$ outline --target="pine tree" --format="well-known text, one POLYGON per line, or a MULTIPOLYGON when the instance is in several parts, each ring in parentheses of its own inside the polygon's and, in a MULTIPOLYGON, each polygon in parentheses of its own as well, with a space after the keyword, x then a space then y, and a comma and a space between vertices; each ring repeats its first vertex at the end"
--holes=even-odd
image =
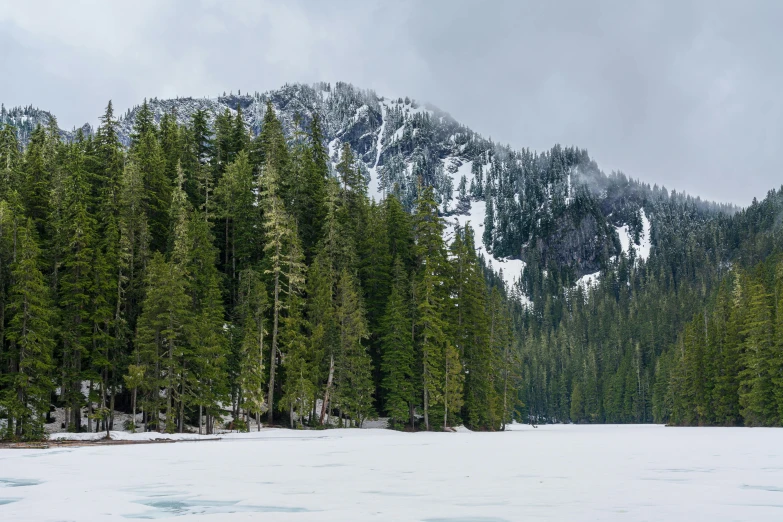
POLYGON ((249 134, 242 110, 241 105, 237 104, 236 111, 231 131, 231 148, 230 155, 228 159, 229 164, 237 159, 238 155, 248 149, 250 145, 250 134, 249 134))
POLYGON ((166 170, 166 160, 158 136, 151 109, 145 101, 137 113, 131 137, 130 158, 137 166, 142 176, 145 190, 144 202, 150 234, 150 246, 152 250, 161 252, 165 251, 168 243, 169 219, 168 213, 174 181, 167 177, 166 170))
POLYGON ((212 194, 215 188, 213 166, 214 155, 212 129, 209 125, 207 112, 203 109, 197 109, 193 114, 189 125, 185 130, 183 138, 184 142, 183 167, 186 173, 186 191, 194 209, 203 213, 206 219, 210 218, 212 210, 212 194))
POLYGON ((486 195, 486 206, 484 222, 484 230, 482 238, 484 246, 489 252, 493 251, 495 235, 495 214, 493 194, 492 186, 488 183, 484 192, 486 195))
POLYGON ((500 329, 496 333, 495 328, 499 323, 500 306, 493 299, 488 314, 487 291, 482 269, 476 256, 472 229, 468 226, 465 230, 455 230, 455 238, 451 246, 453 260, 451 274, 455 305, 452 311, 452 328, 457 349, 465 363, 465 401, 466 425, 478 429, 496 429, 493 412, 497 407, 497 397, 493 386, 494 364, 493 343, 500 329))
POLYGON ((244 408, 248 413, 256 415, 257 425, 260 430, 260 415, 263 410, 264 402, 264 337, 266 333, 265 326, 265 316, 268 306, 268 300, 261 276, 258 272, 252 269, 244 269, 239 276, 239 297, 235 315, 237 321, 241 328, 241 335, 239 361, 239 387, 240 407, 244 408))
POLYGON ((297 129, 295 133, 290 155, 291 171, 289 185, 286 204, 299 229, 307 261, 311 261, 321 233, 321 228, 325 215, 326 182, 329 170, 322 148, 320 133, 320 128, 311 129, 317 136, 306 136, 299 128, 300 122, 298 118, 295 122, 297 129), (324 162, 318 165, 315 161, 324 162))
POLYGON ((14 260, 10 268, 10 288, 7 307, 8 325, 4 336, 9 342, 9 353, 4 354, 8 361, 9 374, 0 375, 5 385, 0 401, 8 417, 7 432, 10 437, 27 440, 40 439, 44 435, 43 424, 44 416, 49 410, 49 400, 53 387, 52 374, 53 364, 54 331, 51 325, 55 316, 50 297, 50 292, 43 275, 39 269, 40 253, 37 244, 35 227, 31 219, 17 224, 4 202, 0 202, 0 227, 7 230, 13 226, 15 234, 14 260))
POLYGON ((308 269, 307 288, 307 320, 310 331, 310 358, 312 365, 313 376, 315 383, 324 385, 322 406, 320 412, 316 412, 319 416, 319 423, 323 424, 326 414, 329 410, 333 381, 334 358, 338 344, 338 331, 335 316, 334 289, 335 272, 333 263, 326 250, 321 249, 308 269))
POLYGON ((120 189, 120 183, 123 169, 124 155, 118 132, 118 124, 114 116, 113 106, 110 99, 95 136, 95 141, 97 168, 94 196, 99 206, 115 212, 119 205, 120 189))
POLYGON ((70 146, 68 156, 69 175, 65 188, 65 206, 67 211, 63 217, 66 249, 63 256, 63 273, 60 279, 59 302, 63 310, 61 331, 63 348, 63 380, 62 384, 63 398, 70 409, 69 429, 81 431, 81 407, 86 403, 82 388, 82 380, 89 377, 90 362, 89 357, 93 347, 93 306, 96 280, 95 263, 97 237, 95 219, 88 211, 90 189, 86 181, 83 152, 78 143, 70 146))
MULTIPOLYGON (((208 223, 198 218, 191 217, 188 223, 188 250, 185 268, 188 278, 187 292, 191 299, 194 323, 190 330, 192 351, 192 361, 186 361, 191 371, 192 381, 183 383, 188 389, 188 393, 183 393, 184 402, 180 404, 178 428, 182 432, 184 421, 184 407, 188 405, 188 400, 202 408, 212 418, 219 414, 220 404, 226 401, 228 394, 226 368, 228 349, 224 328, 226 322, 220 286, 220 275, 217 269, 217 250, 213 244, 213 237, 208 223)), ((184 190, 180 189, 181 197, 185 201, 184 190)))
MULTIPOLYGON (((263 119, 260 132, 251 145, 251 151, 250 158, 251 162, 256 172, 269 163, 283 180, 285 179, 289 166, 289 153, 282 125, 277 117, 271 101, 267 101, 266 108, 263 119)), ((281 197, 286 201, 288 188, 283 181, 281 188, 281 197)))
POLYGON ((260 183, 261 189, 261 205, 263 212, 263 227, 265 235, 264 251, 268 258, 268 268, 263 272, 270 276, 273 295, 272 308, 272 335, 270 353, 270 370, 268 394, 268 422, 272 425, 274 412, 275 375, 280 348, 278 338, 281 314, 285 307, 284 292, 297 292, 304 282, 303 271, 304 267, 301 258, 289 256, 292 251, 301 252, 295 224, 286 211, 283 201, 279 195, 279 180, 273 156, 269 156, 265 167, 262 172, 260 183))
POLYGON ((27 216, 33 219, 41 237, 45 239, 46 221, 50 211, 50 207, 48 198, 51 187, 53 164, 56 160, 57 146, 53 144, 44 127, 38 125, 31 135, 24 157, 22 181, 20 185, 20 194, 24 203, 27 216))
POLYGON ((774 387, 774 397, 777 409, 776 415, 777 425, 783 424, 783 261, 779 261, 775 268, 775 305, 773 350, 769 357, 770 372, 772 383, 774 387))
POLYGON ((771 297, 761 283, 757 282, 749 287, 748 310, 743 332, 746 336, 741 358, 743 368, 740 374, 740 398, 741 412, 747 425, 767 425, 774 416, 773 390, 770 375, 770 356, 772 352, 772 325, 770 303, 771 297))
POLYGON ((335 363, 335 400, 341 412, 346 413, 361 426, 364 420, 371 416, 373 412, 372 404, 374 388, 371 371, 371 358, 362 342, 369 334, 361 298, 356 288, 355 277, 350 274, 347 269, 342 269, 336 289, 335 319, 339 327, 339 351, 335 363))
POLYGON ((412 327, 407 295, 408 280, 400 258, 396 258, 394 265, 394 282, 381 323, 381 354, 382 388, 385 394, 385 409, 393 424, 404 423, 407 418, 410 422, 412 429, 415 425, 414 409, 416 402, 415 355, 411 331, 412 327))
POLYGON ((129 161, 124 168, 120 185, 120 203, 118 221, 118 228, 117 309, 115 313, 115 338, 122 349, 129 345, 144 294, 144 274, 150 255, 150 237, 147 216, 144 210, 144 201, 145 195, 143 175, 135 162, 129 161))
POLYGON ((21 177, 18 171, 20 167, 21 157, 18 140, 13 127, 8 124, 4 124, 0 129, 0 200, 7 198, 12 190, 18 191, 21 189, 19 181, 21 177))
POLYGON ((236 302, 236 286, 239 273, 252 265, 260 256, 254 241, 258 225, 258 211, 253 191, 254 181, 252 170, 247 153, 242 150, 234 161, 228 166, 215 191, 217 214, 221 220, 224 239, 223 250, 223 270, 229 279, 229 293, 232 302, 236 302))
POLYGON ((311 407, 316 390, 316 385, 313 381, 314 376, 310 354, 310 347, 305 332, 306 323, 302 314, 302 298, 295 293, 289 296, 286 316, 282 319, 281 338, 281 345, 285 352, 285 356, 282 360, 282 366, 284 370, 282 393, 279 403, 280 411, 288 411, 290 428, 294 427, 295 418, 298 418, 301 427, 304 423, 304 419, 311 411, 311 407))
POLYGON ((418 345, 421 361, 425 429, 430 430, 430 408, 434 406, 443 406, 447 399, 446 382, 446 364, 448 356, 450 365, 449 372, 455 372, 452 354, 446 352, 453 348, 447 337, 443 294, 445 285, 446 259, 442 236, 443 225, 437 211, 437 206, 431 188, 427 188, 420 194, 415 219, 415 228, 417 263, 417 269, 414 299, 416 304, 415 327, 418 338, 418 345))
POLYGON ((177 178, 177 169, 181 162, 183 148, 181 130, 177 122, 176 115, 172 112, 168 112, 163 114, 160 120, 158 135, 163 163, 164 176, 168 185, 173 186, 177 178))
POLYGON ((402 205, 397 198, 393 196, 389 196, 383 201, 384 209, 384 214, 387 230, 386 234, 389 242, 388 252, 391 259, 398 258, 406 269, 412 268, 414 263, 413 246, 412 223, 410 214, 405 211, 402 205))

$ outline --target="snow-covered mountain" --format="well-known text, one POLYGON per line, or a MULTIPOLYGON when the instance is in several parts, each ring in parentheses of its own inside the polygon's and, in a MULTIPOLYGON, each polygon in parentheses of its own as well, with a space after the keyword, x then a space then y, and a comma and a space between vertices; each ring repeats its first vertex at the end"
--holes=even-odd
MULTIPOLYGON (((157 121, 166 113, 173 113, 181 124, 187 124, 196 109, 206 109, 213 119, 217 113, 241 110, 252 135, 259 133, 267 101, 271 102, 288 135, 294 134, 297 119, 306 126, 316 111, 322 119, 330 157, 336 164, 342 144, 348 141, 360 160, 369 179, 368 194, 378 200, 392 191, 411 209, 419 183, 433 186, 452 235, 454 226, 471 224, 481 242, 480 251, 509 284, 519 281, 520 294, 530 293, 537 278, 557 276, 561 284, 570 285, 596 273, 623 254, 635 260, 647 258, 654 249, 663 206, 682 196, 632 181, 621 175, 606 176, 582 149, 554 147, 551 151, 537 153, 524 149, 517 150, 488 141, 436 107, 406 98, 390 99, 345 83, 290 84, 266 93, 229 94, 211 98, 148 99, 148 103, 157 121)), ((52 114, 33 107, 0 110, 0 122, 14 125, 23 144, 36 124, 47 125, 52 114)), ((120 137, 128 144, 138 105, 119 116, 120 137)), ((699 203, 706 214, 722 210, 718 207, 699 203)), ((60 131, 65 139, 72 139, 73 132, 60 131)), ((88 135, 92 129, 85 124, 82 131, 88 135)))

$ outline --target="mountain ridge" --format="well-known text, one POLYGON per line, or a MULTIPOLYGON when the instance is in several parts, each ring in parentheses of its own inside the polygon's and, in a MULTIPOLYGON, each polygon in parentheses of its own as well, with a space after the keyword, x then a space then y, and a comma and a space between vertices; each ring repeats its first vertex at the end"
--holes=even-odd
MULTIPOLYGON (((230 94, 209 98, 178 97, 171 99, 150 98, 146 101, 157 124, 165 113, 174 113, 179 124, 186 125, 197 109, 207 110, 211 124, 219 113, 241 110, 249 133, 256 135, 260 132, 267 102, 271 102, 287 136, 291 137, 299 126, 305 127, 316 112, 322 117, 327 149, 334 167, 342 143, 349 142, 368 181, 369 196, 379 199, 392 192, 411 210, 419 184, 434 186, 441 211, 450 223, 470 221, 481 237, 481 251, 495 267, 506 265, 508 259, 522 261, 506 268, 516 273, 531 265, 546 272, 565 269, 561 277, 567 286, 602 270, 622 254, 644 259, 656 246, 657 211, 652 208, 656 202, 685 197, 706 215, 735 212, 736 207, 706 201, 626 178, 623 173, 604 174, 584 150, 556 145, 549 151, 538 152, 497 144, 475 132, 435 106, 407 98, 390 99, 343 82, 332 84, 322 82, 309 85, 292 83, 263 93, 230 94)), ((23 143, 37 124, 47 125, 52 113, 29 106, 0 111, 0 124, 9 123, 18 129, 19 140, 23 143)), ((128 146, 138 104, 118 117, 118 131, 122 142, 128 146)), ((89 136, 93 128, 87 123, 78 130, 60 132, 64 139, 73 140, 79 131, 89 136)), ((509 284, 522 280, 521 273, 505 274, 509 284)), ((520 285, 523 294, 531 294, 530 283, 520 285)))

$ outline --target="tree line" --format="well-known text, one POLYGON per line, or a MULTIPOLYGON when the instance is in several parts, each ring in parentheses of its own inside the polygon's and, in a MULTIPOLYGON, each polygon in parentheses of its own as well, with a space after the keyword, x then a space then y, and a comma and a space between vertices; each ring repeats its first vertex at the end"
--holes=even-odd
POLYGON ((780 401, 783 388, 783 360, 779 356, 781 272, 779 266, 783 243, 779 218, 783 209, 783 189, 770 191, 765 198, 734 214, 686 196, 628 181, 624 176, 613 176, 604 190, 613 197, 616 210, 626 212, 641 204, 651 221, 650 238, 654 246, 647 260, 638 258, 633 247, 610 260, 591 285, 570 286, 569 277, 546 265, 527 264, 522 283, 530 294, 531 305, 523 311, 520 330, 523 386, 521 397, 531 418, 539 422, 606 423, 666 423, 680 425, 781 425, 780 401))
POLYGON ((520 367, 519 310, 502 284, 476 255, 472 229, 457 229, 450 244, 444 241, 444 226, 432 188, 422 184, 410 213, 393 194, 377 203, 367 197, 365 171, 346 142, 334 169, 324 146, 324 133, 318 114, 297 119, 293 135, 286 136, 271 104, 267 105, 260 133, 252 137, 240 109, 211 115, 199 109, 185 125, 167 113, 157 123, 146 101, 137 112, 129 147, 122 146, 110 102, 94 135, 62 141, 55 119, 33 131, 22 149, 10 124, 0 130, 0 421, 4 438, 40 439, 55 407, 65 410, 65 430, 113 430, 116 410, 134 414, 126 429, 181 431, 192 425, 210 434, 228 418, 234 427, 247 428, 251 420, 302 426, 357 425, 376 415, 387 415, 395 428, 440 429, 459 423, 485 430, 502 429, 519 408, 520 367))

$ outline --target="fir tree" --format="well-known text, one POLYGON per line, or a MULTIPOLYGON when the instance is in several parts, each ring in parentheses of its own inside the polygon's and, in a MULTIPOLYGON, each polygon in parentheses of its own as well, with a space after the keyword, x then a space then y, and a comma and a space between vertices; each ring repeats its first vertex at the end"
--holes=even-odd
POLYGON ((161 252, 165 251, 168 243, 169 219, 168 211, 173 187, 173 180, 167 177, 166 170, 166 160, 159 140, 151 109, 145 101, 137 113, 131 137, 130 158, 137 166, 142 175, 145 191, 144 202, 150 234, 150 246, 152 250, 161 252))
POLYGON ((147 371, 144 381, 145 400, 144 407, 147 418, 146 427, 148 431, 153 428, 160 430, 158 417, 163 405, 160 391, 164 390, 166 422, 166 431, 173 431, 177 428, 174 423, 176 401, 181 400, 181 391, 180 384, 188 369, 183 367, 183 362, 190 354, 189 338, 190 334, 189 328, 192 323, 191 301, 186 292, 186 278, 182 268, 175 262, 167 262, 161 253, 155 253, 149 263, 146 279, 146 293, 138 323, 135 342, 139 352, 140 361, 147 371))
POLYGON ((743 369, 740 373, 740 393, 739 398, 743 416, 747 425, 767 425, 775 416, 774 408, 772 383, 770 377, 770 358, 772 351, 772 325, 770 305, 770 296, 762 284, 756 283, 749 288, 749 299, 747 315, 744 328, 745 339, 744 348, 741 354, 741 358, 743 369))
MULTIPOLYGON (((431 427, 429 413, 432 406, 443 406, 446 399, 445 388, 446 378, 445 369, 447 349, 453 349, 448 340, 444 315, 444 293, 446 266, 446 258, 442 235, 443 227, 431 189, 427 188, 421 194, 416 211, 415 222, 417 269, 414 298, 416 303, 415 327, 418 338, 418 349, 420 353, 425 427, 428 431, 431 427)), ((449 369, 452 373, 455 369, 453 363, 449 369)), ((447 354, 452 363, 451 354, 447 354)))
POLYGON ((304 282, 303 275, 304 266, 300 258, 290 255, 292 251, 300 252, 299 240, 294 223, 286 211, 283 201, 279 195, 279 184, 278 173, 274 165, 274 158, 270 156, 261 176, 261 206, 264 213, 263 224, 265 239, 264 251, 268 258, 268 268, 264 273, 270 276, 273 295, 272 306, 272 334, 270 352, 270 370, 268 394, 268 423, 273 423, 274 408, 275 376, 280 348, 278 338, 281 314, 285 307, 284 293, 297 292, 304 282))
MULTIPOLYGON (((54 331, 51 325, 55 315, 50 298, 49 290, 43 275, 38 267, 40 255, 36 240, 36 232, 32 219, 15 226, 15 250, 10 270, 11 283, 6 313, 9 320, 4 336, 9 342, 9 353, 4 354, 8 361, 9 372, 2 376, 6 388, 0 399, 8 417, 7 432, 11 437, 28 440, 41 438, 44 434, 43 425, 44 415, 49 412, 49 398, 53 388, 52 374, 53 366, 54 331)), ((14 220, 8 207, 0 201, 0 227, 7 230, 14 220)))
POLYGON ((382 388, 385 394, 385 409, 392 423, 403 423, 408 418, 412 429, 415 425, 414 409, 416 402, 415 355, 411 333, 411 320, 407 296, 408 281, 401 261, 397 257, 394 264, 394 284, 386 306, 386 310, 381 323, 381 346, 382 360, 381 364, 382 380, 382 388))
POLYGON ((222 263, 224 273, 228 275, 231 301, 236 302, 236 285, 239 272, 248 268, 260 255, 255 244, 254 237, 257 233, 258 221, 258 211, 255 205, 256 201, 253 193, 254 181, 252 170, 247 153, 243 150, 226 170, 215 192, 215 197, 224 238, 222 263))
POLYGON ((266 333, 265 326, 265 316, 268 306, 268 300, 261 276, 258 272, 252 269, 244 269, 239 276, 239 298, 235 314, 237 322, 241 328, 241 335, 239 361, 239 380, 238 378, 240 405, 248 413, 256 415, 257 424, 260 430, 260 415, 263 410, 264 402, 264 337, 266 333))
POLYGON ((339 351, 335 363, 335 375, 336 401, 341 413, 346 413, 360 425, 373 413, 372 398, 374 388, 372 380, 370 356, 362 343, 369 333, 360 296, 357 291, 354 277, 345 269, 343 269, 336 288, 336 297, 335 318, 339 328, 339 351))

